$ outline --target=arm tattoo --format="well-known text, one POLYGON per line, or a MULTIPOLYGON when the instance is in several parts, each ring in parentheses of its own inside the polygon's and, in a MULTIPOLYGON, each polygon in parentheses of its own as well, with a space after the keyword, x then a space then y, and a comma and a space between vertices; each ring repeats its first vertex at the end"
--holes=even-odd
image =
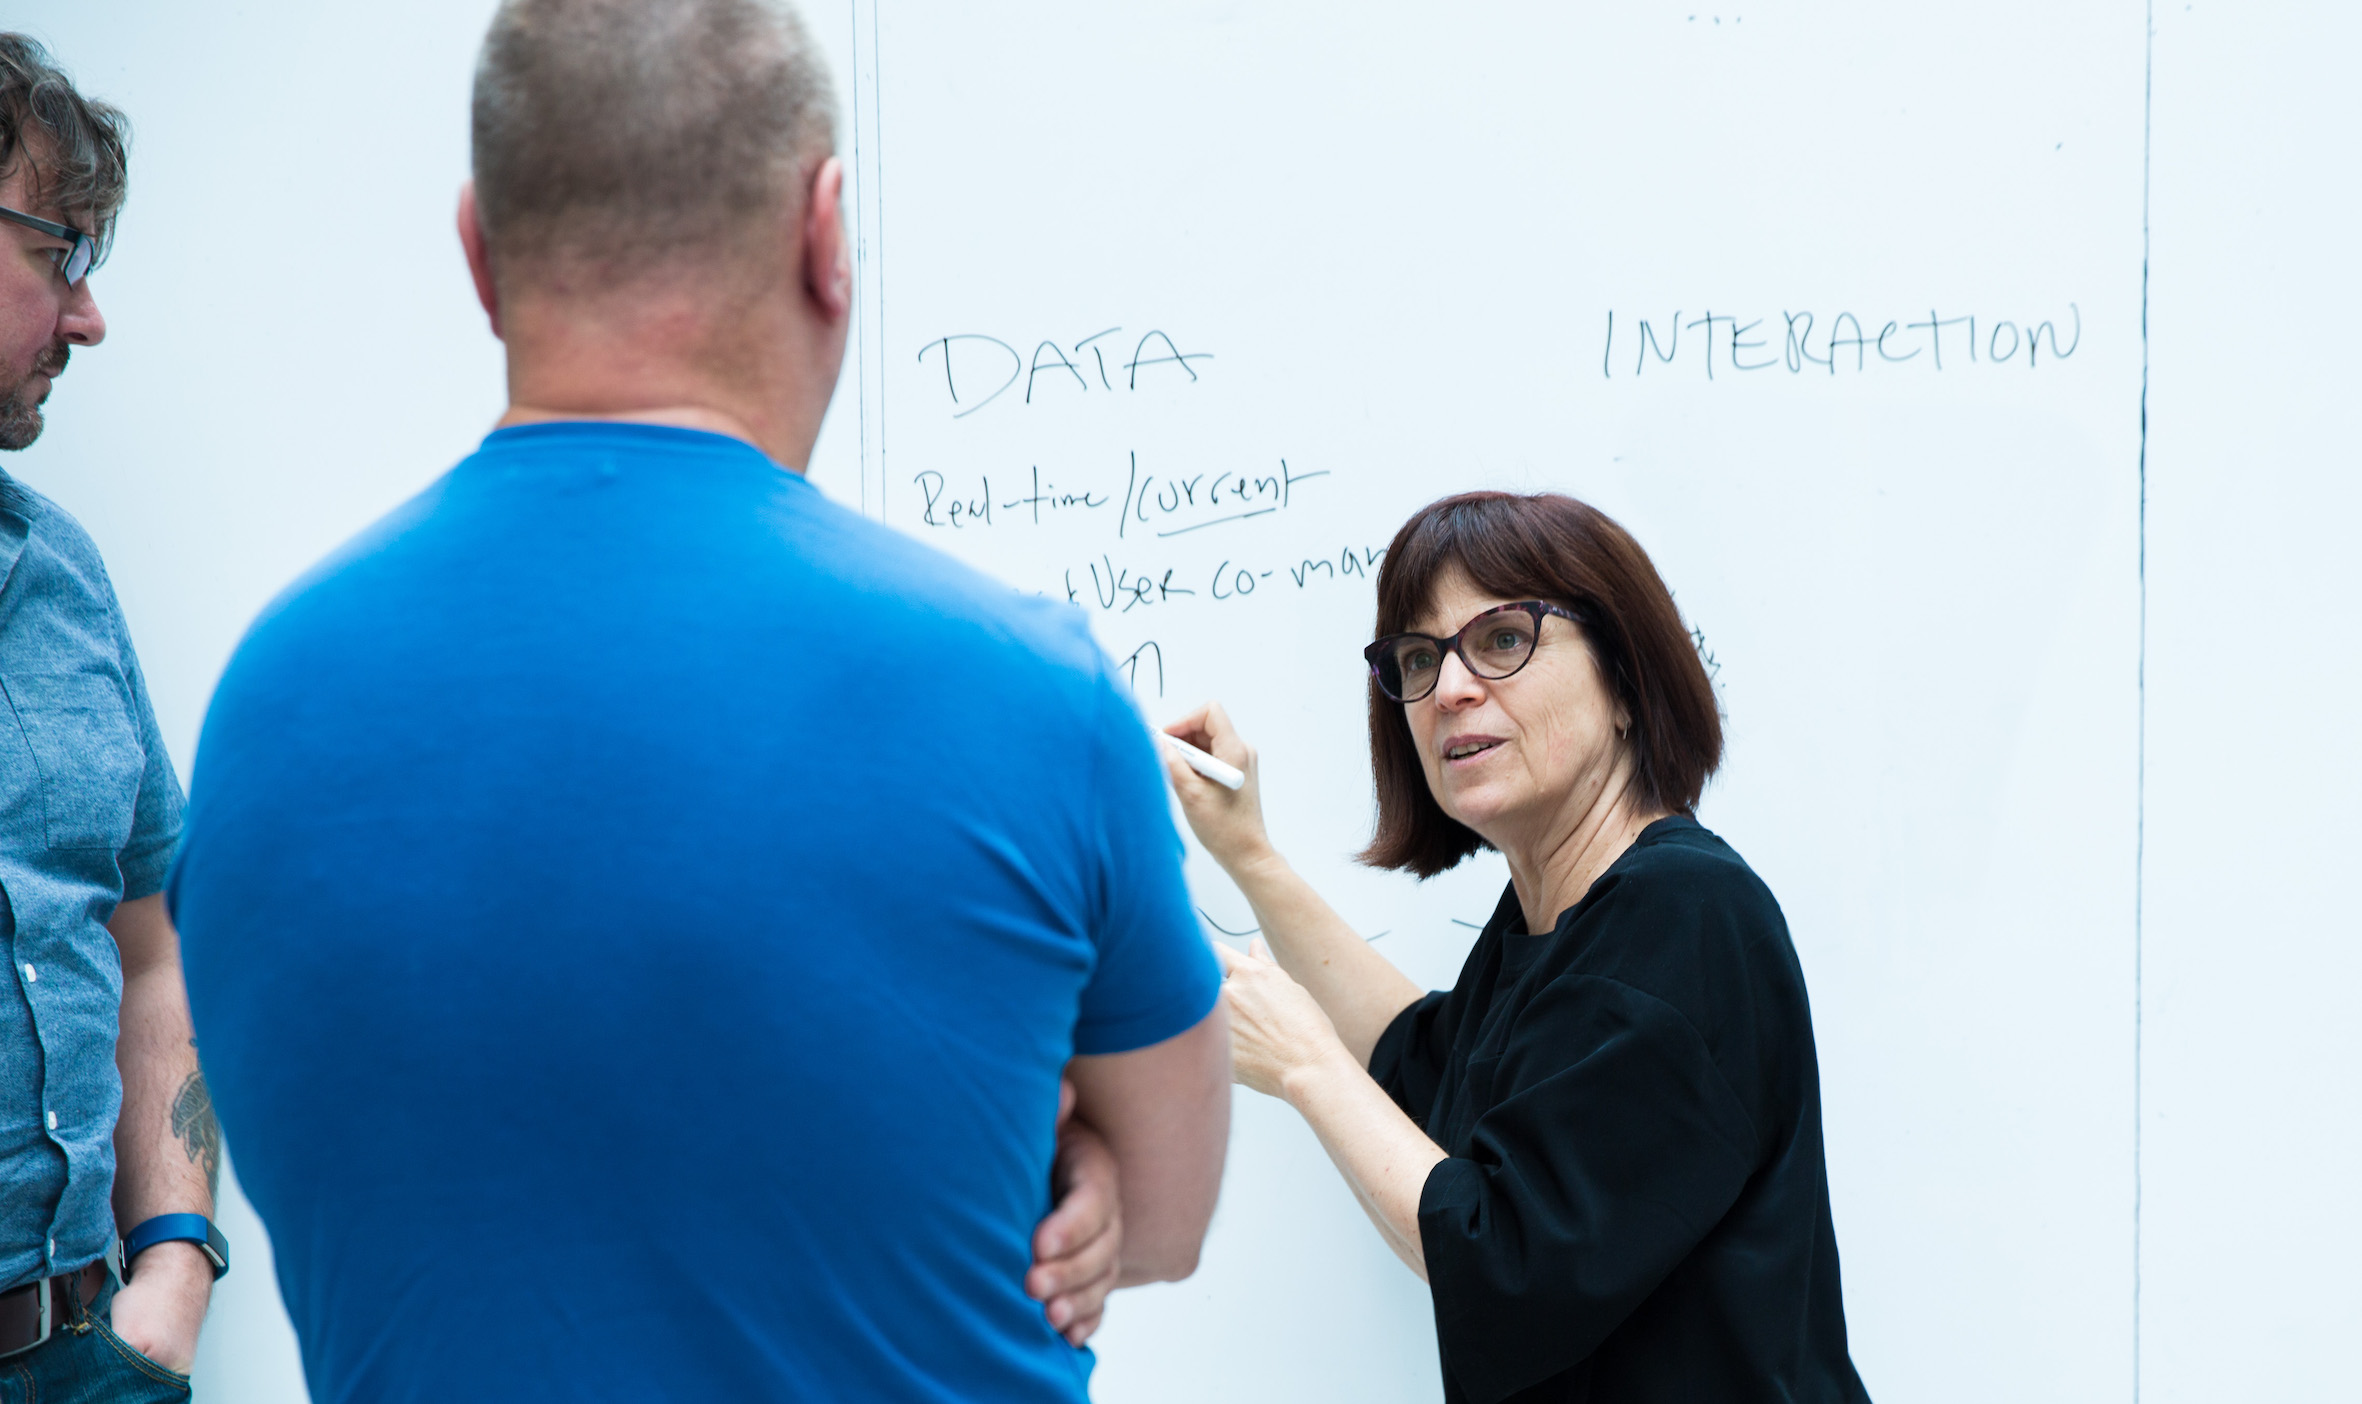
POLYGON ((210 1193, 217 1195, 221 1152, 221 1131, 211 1103, 210 1094, 201 1071, 193 1071, 185 1081, 174 1101, 171 1116, 172 1130, 182 1143, 189 1160, 203 1165, 210 1193))

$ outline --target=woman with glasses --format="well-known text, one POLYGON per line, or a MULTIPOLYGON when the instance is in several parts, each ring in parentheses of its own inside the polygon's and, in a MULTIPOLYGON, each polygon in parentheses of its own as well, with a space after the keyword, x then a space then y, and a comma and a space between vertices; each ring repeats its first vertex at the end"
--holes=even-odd
POLYGON ((1815 1050, 1802 974, 1777 902, 1742 859, 1692 816, 1723 745, 1715 695, 1669 593, 1638 543, 1603 514, 1566 496, 1470 493, 1423 508, 1395 536, 1378 579, 1378 640, 1366 649, 1378 822, 1364 862, 1431 877, 1487 846, 1505 856, 1511 882, 1451 991, 1422 992, 1349 927, 1271 846, 1260 815, 1255 755, 1215 705, 1168 729, 1248 772, 1235 794, 1172 760, 1167 769, 1194 832, 1251 902, 1263 934, 1246 956, 1224 951, 1237 1081, 1290 1102, 1308 1121, 1384 1239, 1431 1288, 1448 1401, 1858 1401, 1867 1398, 1848 1356, 1823 1150, 1815 1050))

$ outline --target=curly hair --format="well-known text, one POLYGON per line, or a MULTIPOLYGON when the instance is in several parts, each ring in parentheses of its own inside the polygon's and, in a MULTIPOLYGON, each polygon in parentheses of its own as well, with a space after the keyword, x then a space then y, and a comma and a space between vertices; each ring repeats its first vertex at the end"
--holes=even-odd
POLYGON ((39 41, 23 34, 0 32, 0 179, 14 173, 20 160, 30 163, 40 203, 59 212, 98 241, 100 260, 111 245, 116 219, 126 198, 130 125, 124 114, 112 105, 82 96, 39 41))

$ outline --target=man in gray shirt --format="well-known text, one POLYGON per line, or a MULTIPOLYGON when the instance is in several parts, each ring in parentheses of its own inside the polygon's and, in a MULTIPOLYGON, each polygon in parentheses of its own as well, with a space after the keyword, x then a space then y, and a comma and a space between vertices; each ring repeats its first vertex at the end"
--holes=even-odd
MULTIPOLYGON (((0 904, 7 972, 0 976, 0 1404, 106 1404, 184 1398, 199 1327, 227 1250, 210 1222, 221 1141, 197 1062, 175 934, 159 896, 180 834, 182 800, 117 602, 95 545, 69 514, 0 471, 0 904), (130 1273, 119 1288, 106 1263, 120 1225, 130 1273)), ((106 331, 87 279, 125 196, 125 122, 113 108, 84 99, 33 40, 0 33, 0 450, 22 450, 42 432, 42 404, 74 348, 97 346, 106 331)))

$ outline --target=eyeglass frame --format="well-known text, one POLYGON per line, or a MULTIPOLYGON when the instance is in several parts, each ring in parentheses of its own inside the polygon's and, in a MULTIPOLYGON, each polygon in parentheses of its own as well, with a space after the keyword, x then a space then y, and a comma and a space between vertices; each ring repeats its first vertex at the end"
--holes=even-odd
POLYGON ((70 226, 41 218, 0 205, 0 219, 22 225, 53 238, 72 240, 71 246, 57 263, 57 270, 69 288, 79 285, 98 261, 99 241, 93 236, 70 226))
POLYGON ((1439 658, 1435 681, 1415 697, 1397 697, 1387 689, 1378 661, 1385 650, 1409 639, 1422 639, 1437 645, 1444 654, 1458 656, 1470 675, 1489 681, 1501 681, 1514 676, 1530 663, 1539 646, 1543 617, 1558 616, 1581 628, 1583 619, 1575 612, 1552 602, 1529 600, 1490 607, 1468 620, 1452 636, 1442 637, 1411 631, 1385 636, 1364 647, 1363 655, 1381 695, 1406 706, 1429 697, 1440 683, 1441 662, 1439 658), (1463 642, 1468 631, 1492 615, 1516 610, 1527 614, 1534 624, 1534 645, 1523 661, 1506 673, 1494 677, 1478 670, 1464 651, 1463 642))

